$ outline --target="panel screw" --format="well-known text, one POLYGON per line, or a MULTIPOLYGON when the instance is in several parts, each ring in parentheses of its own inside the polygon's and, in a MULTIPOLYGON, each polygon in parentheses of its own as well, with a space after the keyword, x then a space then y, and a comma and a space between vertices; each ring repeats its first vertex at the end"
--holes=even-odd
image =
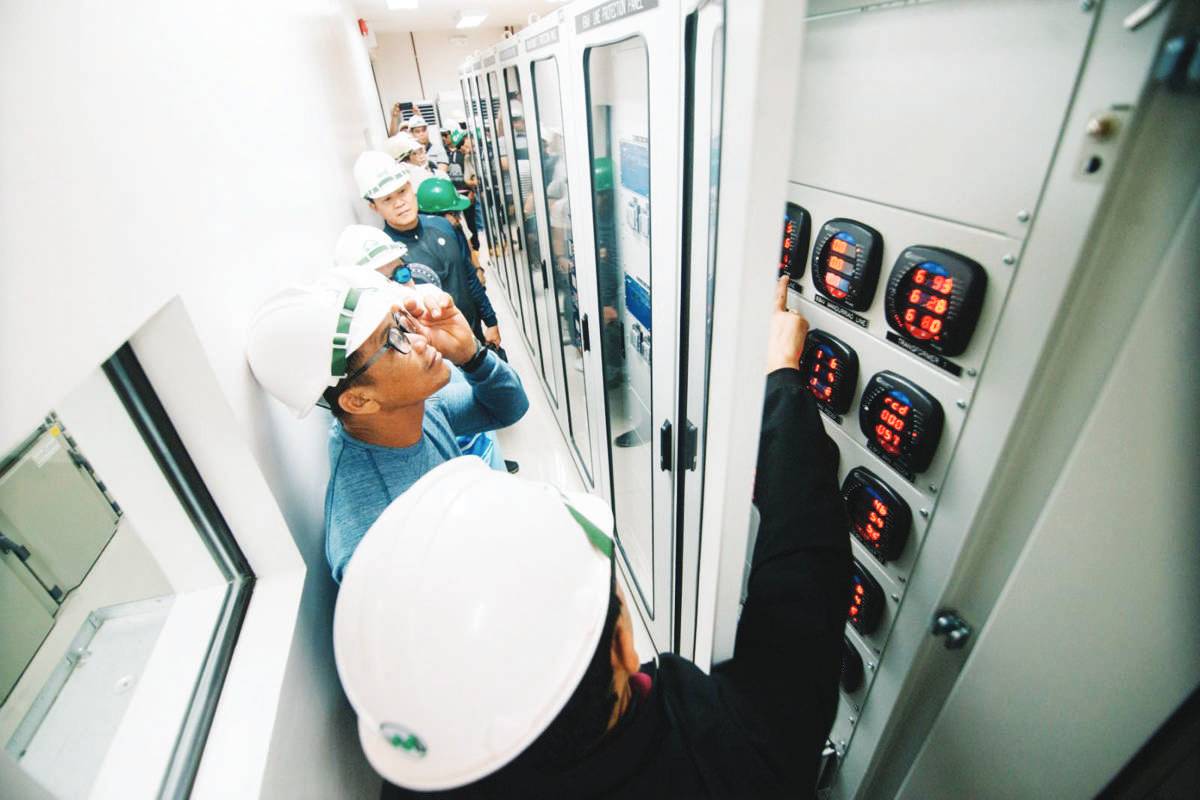
POLYGON ((900 600, 900 596, 898 593, 894 593, 890 596, 893 601, 898 603, 900 600))
POLYGON ((978 373, 976 369, 972 368, 967 368, 966 372, 969 377, 976 377, 978 373))
POLYGON ((896 578, 900 583, 906 583, 906 577, 902 575, 897 575, 896 578))
POLYGON ((855 716, 850 716, 848 719, 849 724, 853 726, 856 722, 857 721, 855 716))
MULTIPOLYGON (((1015 264, 1016 260, 1015 256, 1011 254, 1006 254, 1002 259, 1003 263, 1010 266, 1015 264)), ((1027 212, 1020 212, 1026 216, 1022 221, 1028 220, 1028 216, 1027 212)), ((1018 215, 1018 219, 1021 219, 1021 215, 1018 215)))
POLYGON ((875 654, 877 655, 881 655, 881 649, 877 647, 873 648, 872 648, 875 654))
POLYGON ((964 399, 960 399, 956 401, 956 406, 960 409, 964 409, 968 406, 964 399))
POLYGON ((1017 215, 1017 220, 1022 223, 1030 221, 1030 214, 1027 210, 1023 210, 1019 211, 1017 215))
POLYGON ((936 484, 931 483, 930 485, 929 483, 929 490, 934 493, 938 492, 938 488, 936 484))
POLYGON ((868 671, 875 671, 877 665, 873 662, 868 662, 866 666, 867 666, 868 671))
POLYGON ((929 515, 929 510, 926 508, 922 508, 918 511, 922 517, 928 517, 929 515))
POLYGON ((845 751, 847 744, 846 740, 842 739, 843 740, 839 740, 838 744, 839 748, 843 751, 845 751))
POLYGON ((1080 0, 1080 7, 1081 11, 1085 12, 1089 12, 1093 10, 1096 4, 1096 0, 1080 0))

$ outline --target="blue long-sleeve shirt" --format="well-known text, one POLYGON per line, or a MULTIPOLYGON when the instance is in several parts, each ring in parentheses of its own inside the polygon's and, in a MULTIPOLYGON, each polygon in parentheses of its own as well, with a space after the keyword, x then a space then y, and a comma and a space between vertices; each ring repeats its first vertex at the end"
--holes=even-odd
POLYGON ((516 372, 490 352, 474 373, 464 373, 465 381, 448 385, 426 400, 421 439, 410 447, 391 447, 369 444, 353 437, 335 420, 331 427, 329 445, 331 471, 325 502, 325 544, 326 554, 334 579, 340 583, 345 568, 362 537, 392 500, 408 489, 425 473, 444 462, 462 455, 455 436, 468 435, 511 425, 521 418, 528 408, 528 399, 516 372))

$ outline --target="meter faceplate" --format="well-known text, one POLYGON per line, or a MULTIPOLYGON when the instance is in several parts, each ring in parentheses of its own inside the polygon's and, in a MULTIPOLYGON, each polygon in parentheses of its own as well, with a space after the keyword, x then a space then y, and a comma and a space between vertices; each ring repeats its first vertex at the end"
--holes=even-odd
POLYGON ((839 339, 821 330, 812 330, 808 334, 800 364, 800 372, 806 386, 820 404, 835 414, 844 414, 850 409, 856 387, 859 368, 857 355, 853 349, 839 339))
POLYGON ((977 262, 947 250, 925 246, 913 246, 904 250, 896 261, 889 279, 885 295, 886 318, 889 326, 906 339, 929 351, 948 356, 961 354, 967 347, 979 317, 987 284, 987 273, 977 262))
POLYGON ((842 486, 842 494, 850 520, 852 534, 878 559, 884 563, 894 560, 900 556, 908 539, 912 524, 911 508, 893 489, 864 467, 855 467, 847 476, 842 486))
POLYGON ((883 242, 879 232, 855 220, 839 218, 827 221, 822 227, 813 248, 811 275, 818 292, 837 304, 858 311, 863 311, 870 307, 877 286, 882 256, 883 242))
POLYGON ((924 471, 931 463, 942 432, 944 413, 939 402, 921 387, 898 374, 886 371, 875 374, 864 390, 860 405, 860 427, 873 451, 902 471, 916 473, 924 471))

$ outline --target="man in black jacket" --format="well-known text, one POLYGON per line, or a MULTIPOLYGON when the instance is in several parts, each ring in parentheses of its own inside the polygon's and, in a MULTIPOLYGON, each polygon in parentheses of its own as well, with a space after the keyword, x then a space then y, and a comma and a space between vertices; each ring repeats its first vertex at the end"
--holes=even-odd
POLYGON ((407 797, 417 788, 443 797, 800 797, 813 795, 820 752, 834 718, 850 572, 848 525, 836 483, 836 452, 797 369, 808 323, 785 309, 786 278, 780 281, 771 324, 766 394, 754 494, 762 519, 733 657, 707 674, 672 653, 639 667, 627 605, 615 581, 611 512, 591 496, 571 497, 494 472, 495 489, 477 483, 473 491, 452 490, 471 465, 439 467, 384 513, 348 566, 335 618, 335 650, 342 682, 359 717, 359 734, 369 760, 386 779, 383 798, 407 797), (404 569, 425 578, 444 561, 473 592, 428 579, 423 587, 445 587, 445 598, 406 592, 400 614, 377 597, 406 583, 404 569), (489 526, 473 535, 460 530, 472 504, 489 526), (554 625, 574 613, 579 625, 554 625))

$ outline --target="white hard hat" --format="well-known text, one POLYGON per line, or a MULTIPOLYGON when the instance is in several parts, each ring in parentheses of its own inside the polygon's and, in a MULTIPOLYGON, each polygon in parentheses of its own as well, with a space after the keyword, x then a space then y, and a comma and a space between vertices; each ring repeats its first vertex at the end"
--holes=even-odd
POLYGON ((406 157, 411 153, 424 148, 424 146, 408 133, 402 131, 386 140, 384 147, 387 153, 396 161, 400 160, 406 157))
POLYGON ((380 229, 367 225, 353 224, 344 229, 335 246, 334 266, 343 267, 357 266, 375 270, 405 256, 408 248, 404 243, 394 241, 380 229))
POLYGON ((406 126, 410 130, 421 127, 428 127, 429 124, 425 118, 419 114, 411 115, 406 122, 406 126))
POLYGON ((395 158, 383 152, 375 151, 365 151, 356 160, 353 171, 360 195, 367 199, 376 199, 403 188, 409 181, 408 174, 396 163, 395 158))
POLYGON ((397 303, 397 294, 367 281, 364 273, 380 274, 358 268, 365 277, 359 282, 347 274, 309 286, 292 286, 277 292, 260 307, 250 322, 246 348, 247 359, 258 383, 301 418, 308 414, 328 387, 333 386, 347 374, 347 358, 368 338, 397 303))
POLYGON ((556 488, 495 471, 470 455, 437 466, 391 503, 361 540, 346 569, 336 605, 333 630, 335 659, 343 688, 358 717, 359 736, 369 763, 389 782, 415 790, 447 789, 470 783, 504 766, 528 747, 549 726, 573 694, 597 650, 610 599, 613 518, 607 503, 594 495, 562 494, 556 488))

